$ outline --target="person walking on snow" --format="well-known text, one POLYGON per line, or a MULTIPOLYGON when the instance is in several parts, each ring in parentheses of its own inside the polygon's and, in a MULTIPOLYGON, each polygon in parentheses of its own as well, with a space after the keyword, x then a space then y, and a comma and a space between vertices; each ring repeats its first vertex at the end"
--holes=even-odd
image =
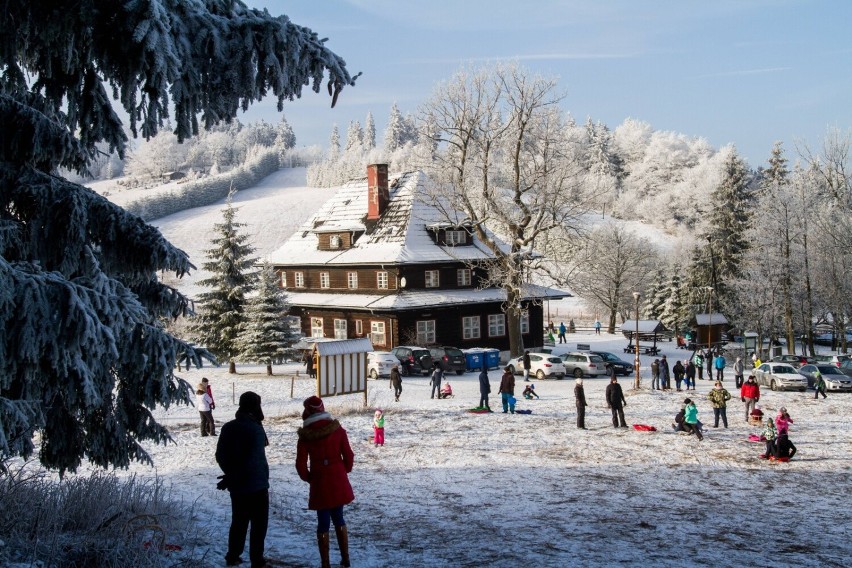
POLYGON ((594 323, 594 327, 596 335, 600 335, 601 325, 601 323, 597 318, 594 323))
MULTIPOLYGON (((685 372, 685 368, 679 359, 678 359, 672 369, 676 385, 676 389, 679 393, 681 390, 681 384, 683 380, 685 372)), ((687 387, 688 389, 688 382, 687 387)))
POLYGON ((726 365, 726 361, 724 356, 720 353, 714 358, 714 367, 716 370, 716 381, 722 381, 724 377, 724 370, 726 365))
POLYGON ((317 521, 316 535, 322 567, 330 567, 329 548, 329 525, 334 524, 342 566, 349 567, 348 530, 343 514, 343 507, 355 499, 348 477, 354 465, 354 456, 345 430, 338 421, 325 411, 323 402, 318 396, 311 396, 303 402, 303 426, 296 431, 298 436, 296 462, 296 470, 301 480, 310 483, 308 509, 316 511, 317 521))
POLYGON ((393 369, 392 367, 390 374, 389 387, 394 389, 395 402, 396 400, 398 403, 402 390, 402 382, 398 364, 394 364, 393 369))
POLYGON ((201 422, 200 428, 202 437, 212 436, 216 436, 215 429, 215 424, 212 413, 214 405, 213 400, 203 383, 198 383, 196 391, 197 405, 200 416, 201 422))
POLYGON ((436 393, 440 394, 441 383, 443 379, 443 371, 441 367, 439 362, 435 361, 433 365, 433 370, 430 381, 430 385, 432 386, 431 394, 430 398, 434 398, 436 393))
POLYGON ((655 359, 651 365, 652 385, 652 390, 660 390, 659 376, 659 372, 660 366, 659 359, 655 359))
POLYGON ((613 426, 617 427, 627 428, 623 410, 626 403, 621 386, 617 381, 617 378, 613 375, 610 380, 610 384, 606 387, 605 396, 608 407, 611 409, 613 426))
POLYGON ((815 384, 815 394, 814 399, 816 400, 821 393, 823 398, 827 398, 826 393, 826 383, 819 370, 816 370, 814 374, 815 384))
POLYGON ((577 413, 577 428, 586 430, 585 421, 585 409, 588 405, 584 394, 583 379, 578 377, 575 381, 576 385, 574 390, 577 413))
POLYGON ((753 375, 750 375, 741 388, 741 399, 745 404, 745 420, 748 421, 752 410, 754 409, 760 397, 760 391, 753 375))
POLYGON ((695 386, 696 368, 694 363, 691 359, 687 363, 685 370, 685 374, 686 390, 690 390, 690 385, 692 386, 692 390, 695 390, 695 386))
POLYGON ((490 383, 486 366, 485 368, 484 364, 479 375, 479 382, 480 398, 479 407, 480 409, 484 408, 491 411, 489 403, 489 395, 491 391, 490 383))
POLYGON ((514 396, 514 391, 515 383, 514 376, 511 371, 511 368, 507 366, 504 370, 504 374, 502 375, 499 390, 501 397, 503 413, 511 412, 513 415, 515 413, 514 396))
POLYGON ((382 409, 376 409, 373 422, 374 430, 374 442, 376 446, 384 446, 385 419, 382 409))
POLYGON ((721 417, 725 428, 728 428, 728 423, 726 415, 726 402, 731 399, 731 396, 727 390, 723 388, 721 382, 717 381, 708 395, 708 397, 712 405, 714 413, 714 428, 718 428, 720 416, 721 417))
POLYGON ((560 344, 566 342, 566 327, 564 323, 565 322, 560 322, 559 331, 558 335, 559 341, 560 344))
POLYGON ((741 388, 744 381, 744 364, 741 357, 737 357, 733 367, 733 370, 735 374, 735 388, 741 388))
POLYGON ((530 355, 528 350, 526 350, 523 356, 523 366, 524 372, 523 374, 525 382, 529 382, 529 378, 531 366, 531 362, 530 355))
POLYGON ((696 369, 697 373, 698 380, 703 380, 703 375, 704 357, 700 349, 695 353, 693 358, 693 362, 696 369))

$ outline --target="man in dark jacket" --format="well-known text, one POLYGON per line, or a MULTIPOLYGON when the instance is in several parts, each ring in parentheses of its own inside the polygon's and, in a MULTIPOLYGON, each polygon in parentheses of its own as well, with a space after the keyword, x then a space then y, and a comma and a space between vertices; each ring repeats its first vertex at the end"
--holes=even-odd
POLYGON ((612 415, 613 427, 627 427, 624 415, 623 408, 626 404, 622 389, 615 376, 611 376, 611 383, 607 386, 605 394, 608 407, 612 410, 612 415))
POLYGON ((433 370, 430 381, 430 385, 432 386, 431 394, 430 398, 435 398, 436 391, 440 396, 441 383, 443 379, 443 371, 439 362, 435 361, 433 364, 433 370))
POLYGON ((394 388, 395 401, 399 402, 398 401, 402 391, 402 382, 398 364, 394 364, 390 372, 389 388, 394 388))
POLYGON ((235 419, 225 424, 221 429, 215 457, 224 474, 220 487, 229 489, 232 506, 232 520, 229 533, 228 551, 225 557, 227 566, 235 566, 243 562, 240 556, 244 549, 247 530, 251 524, 249 549, 252 568, 260 568, 268 565, 263 556, 265 538, 268 525, 269 501, 269 468, 265 452, 268 440, 261 422, 265 418, 261 409, 261 396, 249 391, 241 394, 235 419))
POLYGON ((530 355, 528 350, 526 350, 523 356, 524 380, 525 382, 529 382, 529 378, 531 367, 531 362, 530 355))
POLYGON ((660 385, 663 390, 670 390, 670 369, 668 361, 665 353, 661 358, 659 362, 659 369, 660 385))
POLYGON ((585 418, 585 407, 588 406, 586 400, 584 392, 583 382, 583 378, 576 378, 576 385, 574 390, 577 413, 577 428, 582 429, 586 429, 584 420, 585 418))
POLYGON ((485 368, 484 364, 479 375, 479 381, 480 397, 479 408, 484 408, 491 411, 488 398, 491 391, 490 383, 486 367, 485 368))
POLYGON ((515 382, 513 374, 510 367, 506 366, 504 370, 504 374, 502 376, 499 391, 502 401, 503 413, 507 413, 510 409, 513 415, 515 411, 514 398, 514 390, 515 382))

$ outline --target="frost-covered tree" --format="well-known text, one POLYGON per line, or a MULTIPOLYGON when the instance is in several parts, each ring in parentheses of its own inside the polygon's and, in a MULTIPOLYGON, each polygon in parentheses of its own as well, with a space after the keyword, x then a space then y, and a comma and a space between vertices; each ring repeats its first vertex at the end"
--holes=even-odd
POLYGON ((248 299, 245 312, 245 321, 237 338, 240 360, 266 363, 267 375, 272 375, 272 362, 294 354, 292 347, 299 338, 299 334, 295 332, 286 319, 289 308, 284 292, 278 285, 277 274, 268 263, 264 263, 258 275, 257 294, 248 299))
POLYGON ((127 173, 132 176, 142 178, 152 178, 159 181, 165 173, 180 170, 186 159, 188 147, 183 144, 179 144, 176 136, 167 131, 161 131, 156 136, 141 144, 135 149, 129 152, 127 163, 127 173))
POLYGON ((391 107, 387 124, 384 135, 384 144, 385 150, 389 153, 393 152, 399 148, 404 144, 407 135, 405 121, 395 101, 391 107))
POLYGON ((641 310, 641 315, 646 319, 660 319, 663 312, 666 299, 668 292, 665 280, 665 273, 661 270, 657 270, 650 286, 646 291, 644 301, 641 310))
POLYGON ((131 461, 151 462, 142 442, 166 443, 171 436, 151 415, 152 408, 190 402, 190 386, 174 375, 176 360, 185 355, 200 366, 199 352, 166 332, 159 318, 173 318, 187 312, 187 299, 158 280, 158 273, 171 272, 179 277, 193 268, 186 254, 168 243, 156 229, 91 191, 55 175, 60 168, 85 174, 101 143, 123 158, 129 140, 110 93, 127 116, 131 134, 154 137, 170 113, 179 139, 184 140, 205 126, 233 118, 239 109, 270 93, 282 101, 299 96, 304 84, 318 90, 327 71, 334 99, 343 87, 354 83, 343 63, 314 32, 235 1, 77 2, 72 7, 44 0, 5 3, 0 18, 0 258, 0 457, 30 457, 36 450, 34 435, 38 433, 40 463, 61 473, 76 470, 84 458, 99 467, 127 467, 131 461))
POLYGON ((347 132, 345 152, 348 153, 361 151, 363 147, 363 131, 359 121, 350 121, 347 132))
POLYGON ((374 119, 372 113, 368 112, 365 123, 363 142, 366 150, 371 150, 376 147, 376 131, 374 119))
POLYGON ((276 135, 274 143, 275 147, 278 149, 279 159, 283 162, 283 158, 288 150, 293 149, 296 145, 296 137, 285 116, 282 114, 281 119, 276 127, 276 135))
POLYGON ((256 276, 252 270, 256 260, 251 256, 255 249, 247 243, 248 236, 239 232, 246 225, 235 220, 237 210, 233 207, 231 194, 223 211, 223 221, 214 225, 215 236, 211 241, 211 247, 205 251, 208 260, 201 266, 210 273, 210 277, 201 280, 198 284, 210 289, 199 295, 199 313, 192 319, 191 332, 197 342, 205 347, 221 361, 228 360, 230 374, 236 373, 235 359, 240 351, 237 338, 245 321, 246 297, 254 288, 256 276))
POLYGON ((330 154, 332 158, 337 157, 340 153, 341 145, 339 132, 337 124, 333 124, 332 131, 330 137, 330 154))

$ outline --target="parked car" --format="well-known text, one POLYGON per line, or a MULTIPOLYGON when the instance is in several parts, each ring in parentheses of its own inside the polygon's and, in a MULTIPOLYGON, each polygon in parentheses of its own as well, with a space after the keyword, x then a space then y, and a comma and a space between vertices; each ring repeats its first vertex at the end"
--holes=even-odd
POLYGON ((823 364, 817 365, 809 364, 799 368, 799 373, 807 379, 808 383, 808 388, 814 388, 815 382, 815 372, 818 371, 822 376, 826 384, 826 390, 835 391, 852 391, 852 377, 845 375, 839 368, 829 364, 823 364))
POLYGON ((433 366, 431 354, 427 348, 412 346, 401 346, 394 348, 391 351, 399 361, 401 373, 406 375, 419 374, 426 375, 430 373, 433 366))
POLYGON ((846 359, 840 363, 839 370, 848 376, 852 376, 852 359, 846 359))
POLYGON ((790 365, 797 369, 798 369, 804 365, 816 363, 814 359, 799 355, 793 355, 788 354, 784 355, 779 355, 774 357, 769 361, 774 362, 785 363, 790 365))
POLYGON ((844 361, 850 360, 850 355, 815 355, 813 358, 816 364, 830 364, 835 366, 839 368, 844 361))
MULTIPOLYGON (((565 369, 562 359, 558 356, 545 353, 530 353, 530 361, 531 365, 530 374, 540 380, 547 378, 563 379, 565 376, 565 369)), ((523 356, 510 360, 507 365, 513 374, 522 374, 524 369, 523 360, 523 356)))
POLYGON ((369 377, 375 380, 380 377, 389 377, 392 367, 400 362, 393 353, 389 352, 378 351, 376 352, 368 352, 367 357, 367 367, 369 377))
POLYGON ((768 362, 761 364, 758 368, 753 371, 756 381, 759 385, 768 386, 772 391, 781 390, 798 390, 804 392, 807 388, 808 381, 805 377, 801 375, 790 365, 783 363, 768 362))
POLYGON ((565 367, 565 372, 579 378, 586 376, 594 377, 606 374, 606 366, 602 357, 595 354, 579 352, 572 352, 560 355, 565 367))
POLYGON ((626 376, 632 373, 634 369, 633 364, 627 362, 622 360, 615 355, 609 352, 599 351, 589 351, 589 353, 596 355, 602 358, 605 364, 605 371, 608 375, 611 367, 614 368, 616 374, 626 376))
POLYGON ((466 370, 466 361, 464 353, 460 349, 453 347, 435 347, 429 349, 432 360, 440 363, 441 367, 445 373, 453 371, 458 375, 463 374, 466 370))

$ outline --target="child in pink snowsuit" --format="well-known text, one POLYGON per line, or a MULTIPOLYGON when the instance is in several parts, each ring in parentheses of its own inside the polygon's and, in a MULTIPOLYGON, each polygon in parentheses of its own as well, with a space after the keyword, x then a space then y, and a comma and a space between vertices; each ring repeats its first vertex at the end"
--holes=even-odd
POLYGON ((376 409, 373 422, 374 428, 374 441, 375 445, 380 446, 378 445, 384 446, 384 417, 382 409, 376 409))

